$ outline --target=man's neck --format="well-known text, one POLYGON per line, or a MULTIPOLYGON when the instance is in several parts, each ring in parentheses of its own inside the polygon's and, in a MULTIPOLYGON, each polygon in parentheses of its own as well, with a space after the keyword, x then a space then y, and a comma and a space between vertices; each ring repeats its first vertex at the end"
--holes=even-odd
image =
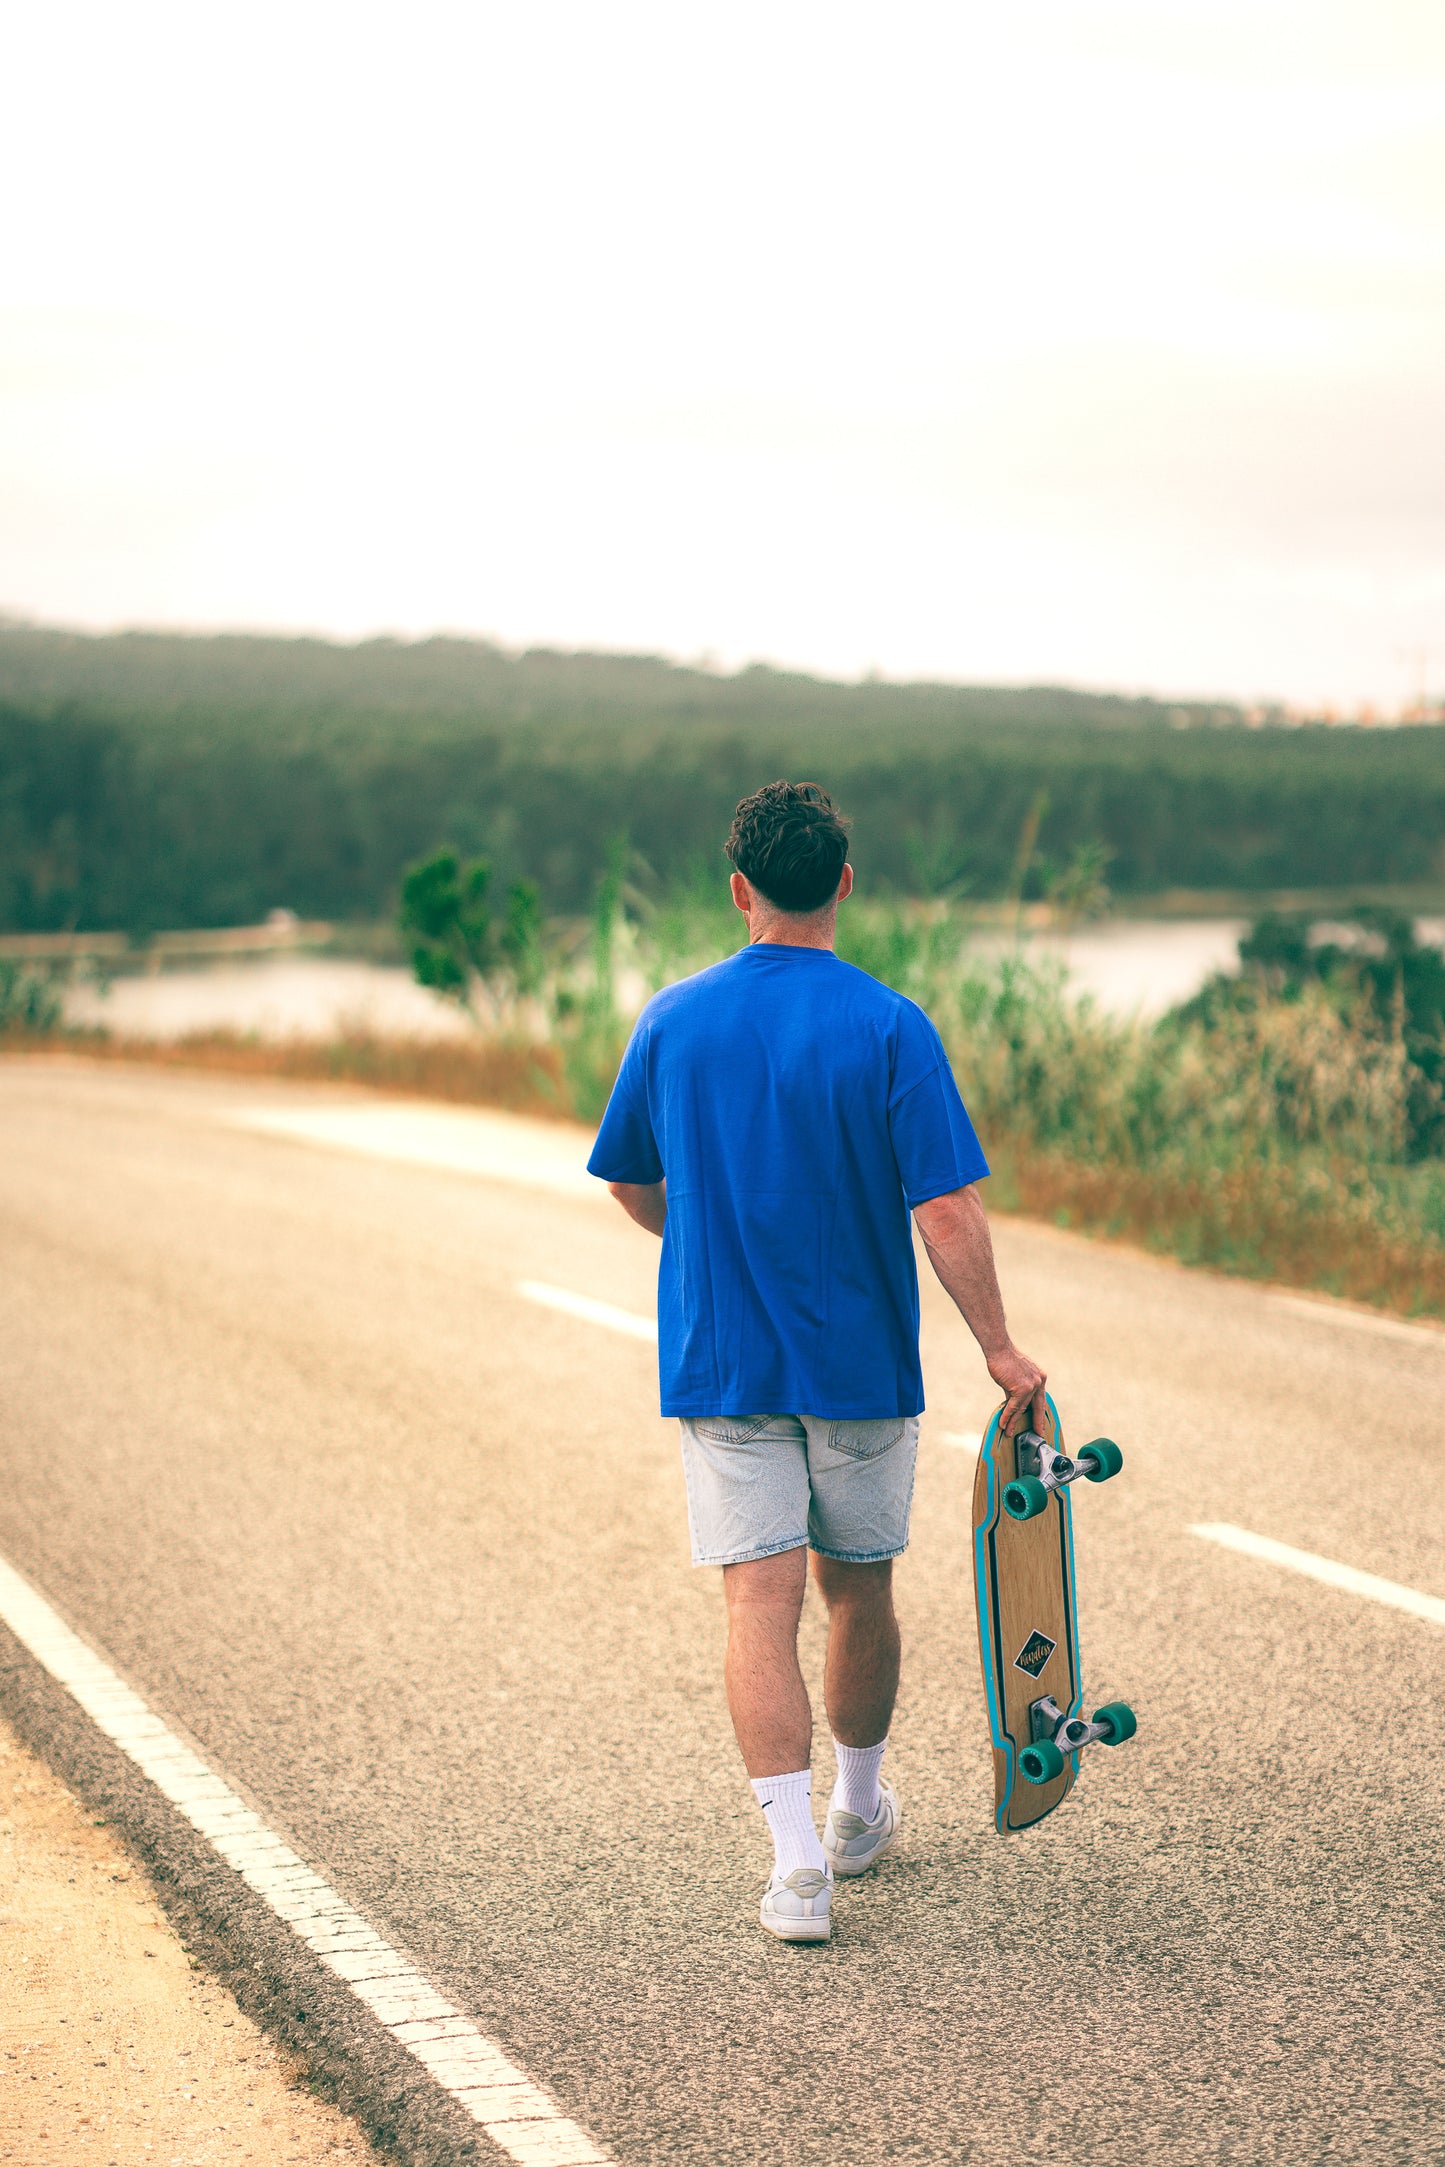
POLYGON ((797 917, 775 912, 760 920, 755 910, 749 922, 749 945, 778 945, 831 951, 835 948, 836 925, 836 907, 825 911, 797 917))

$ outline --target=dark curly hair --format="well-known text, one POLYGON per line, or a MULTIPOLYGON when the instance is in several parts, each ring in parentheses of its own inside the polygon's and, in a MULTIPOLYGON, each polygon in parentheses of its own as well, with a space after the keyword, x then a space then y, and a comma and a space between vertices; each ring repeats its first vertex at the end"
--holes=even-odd
POLYGON ((832 899, 838 888, 847 856, 848 822, 836 812, 829 794, 819 784, 775 781, 742 800, 737 806, 724 852, 736 869, 778 909, 799 915, 815 912, 832 899))

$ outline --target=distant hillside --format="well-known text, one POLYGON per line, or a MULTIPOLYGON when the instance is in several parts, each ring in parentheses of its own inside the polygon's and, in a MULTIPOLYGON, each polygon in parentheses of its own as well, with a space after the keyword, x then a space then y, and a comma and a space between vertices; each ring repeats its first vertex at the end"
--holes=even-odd
POLYGON ((397 724, 411 723, 418 736, 455 736, 458 724, 575 733, 624 728, 782 732, 839 729, 864 735, 1024 727, 1131 729, 1241 720, 1237 707, 1084 693, 1056 687, 1016 689, 929 684, 843 683, 756 666, 727 676, 653 657, 532 651, 516 657, 482 641, 439 637, 413 642, 378 639, 349 644, 319 639, 137 632, 91 635, 0 621, 0 701, 33 710, 74 703, 90 712, 175 730, 194 723, 263 735, 277 728, 322 740, 398 737, 397 724))
POLYGON ((218 925, 252 922, 275 906, 345 920, 389 914, 404 865, 443 839, 490 858, 500 879, 533 878, 554 911, 586 907, 613 837, 628 835, 640 881, 661 886, 700 867, 721 878, 720 844, 737 797, 783 772, 824 780, 854 822, 853 856, 863 883, 916 893, 959 882, 982 899, 1016 892, 1022 837, 1035 838, 1021 877, 1037 895, 1084 851, 1121 899, 1173 889, 1318 889, 1445 884, 1445 731, 1246 730, 1237 711, 1057 691, 838 684, 756 668, 728 678, 646 657, 507 655, 478 642, 363 643, 135 634, 100 639, 9 625, 0 629, 0 930, 218 925))

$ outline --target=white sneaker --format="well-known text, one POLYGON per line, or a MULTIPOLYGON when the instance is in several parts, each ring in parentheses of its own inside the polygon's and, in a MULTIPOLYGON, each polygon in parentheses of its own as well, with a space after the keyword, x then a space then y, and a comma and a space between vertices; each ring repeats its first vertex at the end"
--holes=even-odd
POLYGON ((870 1869, 882 1853, 893 1841, 901 1826, 901 1813, 895 1792, 887 1782, 880 1781, 880 1803, 878 1813, 871 1822, 831 1804, 822 1837, 822 1846, 835 1875, 845 1877, 860 1875, 870 1869))
POLYGON ((813 1868, 798 1868, 783 1878, 774 1873, 761 1901, 760 1920, 763 1927, 778 1938, 791 1942, 824 1942, 830 1938, 831 1873, 813 1868))

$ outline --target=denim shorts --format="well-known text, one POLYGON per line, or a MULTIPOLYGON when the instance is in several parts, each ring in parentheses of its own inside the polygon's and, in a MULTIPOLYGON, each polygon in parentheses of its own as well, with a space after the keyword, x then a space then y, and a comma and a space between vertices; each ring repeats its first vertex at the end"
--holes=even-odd
POLYGON ((741 1417, 682 1417, 680 1427, 693 1563, 700 1566, 740 1563, 804 1545, 828 1557, 848 1562, 877 1562, 897 1556, 907 1548, 919 1429, 918 1417, 841 1420, 808 1415, 772 1414, 741 1417))

